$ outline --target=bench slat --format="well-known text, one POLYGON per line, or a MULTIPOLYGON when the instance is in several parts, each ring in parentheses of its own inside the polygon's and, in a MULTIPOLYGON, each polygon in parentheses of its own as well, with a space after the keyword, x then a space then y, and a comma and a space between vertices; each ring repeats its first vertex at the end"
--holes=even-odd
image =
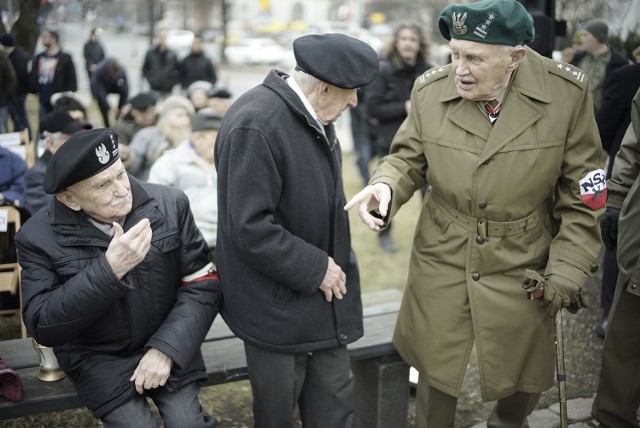
MULTIPOLYGON (((0 341, 0 354, 7 364, 17 372, 21 378, 23 386, 23 399, 18 402, 10 402, 0 396, 0 420, 40 413, 76 408, 81 406, 72 383, 66 378, 56 382, 43 382, 37 379, 36 375, 39 369, 39 359, 31 343, 31 338, 0 341)), ((202 386, 209 386, 248 379, 243 342, 232 334, 221 317, 217 317, 201 347, 209 378, 202 386)), ((398 355, 391 342, 393 331, 398 313, 385 306, 382 310, 370 312, 364 317, 365 337, 349 345, 350 357, 355 360, 365 360, 385 356, 398 355)))

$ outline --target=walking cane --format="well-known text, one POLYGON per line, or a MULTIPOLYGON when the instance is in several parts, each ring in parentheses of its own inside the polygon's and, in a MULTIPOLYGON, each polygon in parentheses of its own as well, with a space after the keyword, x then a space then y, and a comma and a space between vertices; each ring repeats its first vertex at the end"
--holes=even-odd
MULTIPOLYGON (((561 428, 568 428, 568 423, 567 407, 565 385, 566 379, 564 353, 563 322, 563 311, 561 307, 555 318, 555 335, 556 357, 556 377, 558 384, 561 428)), ((523 282, 522 286, 527 293, 528 300, 538 300, 543 298, 544 294, 544 280, 536 271, 527 270, 523 282)))
POLYGON ((568 426, 567 404, 565 386, 566 379, 565 368, 564 351, 563 346, 564 342, 563 335, 563 311, 561 307, 555 319, 556 339, 555 343, 556 347, 556 378, 558 383, 559 397, 561 428, 567 428, 568 426))

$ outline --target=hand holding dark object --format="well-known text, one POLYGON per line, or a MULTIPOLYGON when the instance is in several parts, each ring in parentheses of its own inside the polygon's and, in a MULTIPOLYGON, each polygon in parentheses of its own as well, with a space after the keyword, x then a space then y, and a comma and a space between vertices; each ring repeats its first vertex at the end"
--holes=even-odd
POLYGON ((615 249, 617 245, 618 223, 619 218, 620 214, 620 209, 612 207, 607 207, 605 212, 601 220, 601 234, 603 242, 607 249, 611 250, 615 249))

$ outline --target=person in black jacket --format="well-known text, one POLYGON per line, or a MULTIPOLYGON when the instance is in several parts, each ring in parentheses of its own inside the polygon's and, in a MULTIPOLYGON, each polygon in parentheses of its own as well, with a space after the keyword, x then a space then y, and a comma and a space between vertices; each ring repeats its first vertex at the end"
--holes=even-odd
POLYGON ((297 65, 289 75, 272 69, 262 84, 248 91, 232 104, 225 114, 216 142, 215 159, 218 176, 218 230, 216 252, 224 298, 222 313, 231 330, 243 340, 252 390, 255 427, 292 428, 294 411, 298 404, 303 427, 352 427, 354 385, 346 346, 363 336, 362 306, 357 261, 351 247, 348 214, 342 209, 346 202, 342 183, 341 150, 333 124, 343 111, 358 104, 357 88, 369 83, 378 72, 378 57, 373 49, 359 40, 338 33, 304 36, 292 42, 297 65))
POLYGON ((205 54, 202 47, 202 38, 198 34, 193 41, 190 53, 179 63, 179 78, 182 89, 186 91, 191 84, 197 81, 204 81, 208 82, 213 86, 217 83, 217 74, 212 62, 205 54))
POLYGON ((157 44, 149 48, 145 56, 142 68, 142 74, 148 82, 151 89, 156 92, 163 98, 171 94, 174 86, 179 83, 178 59, 176 53, 167 46, 167 31, 161 27, 156 34, 157 40, 157 44))
POLYGON ((217 312, 220 296, 215 269, 210 260, 207 244, 195 224, 186 195, 177 189, 140 182, 128 176, 119 156, 117 136, 110 128, 101 128, 74 134, 53 156, 45 173, 44 190, 56 197, 20 228, 15 237, 22 269, 23 318, 30 334, 41 345, 52 347, 60 365, 72 381, 82 402, 105 427, 155 427, 160 425, 147 403, 147 397, 156 403, 165 427, 215 427, 217 420, 205 414, 197 396, 198 381, 207 377, 200 347, 217 312))
POLYGON ((129 89, 127 75, 123 66, 114 58, 109 58, 97 64, 92 76, 91 85, 101 113, 105 128, 110 126, 109 114, 110 110, 110 106, 107 98, 109 94, 118 94, 119 98, 118 105, 114 116, 117 118, 128 100, 129 89))
MULTIPOLYGON (((616 68, 610 75, 604 88, 601 106, 596 116, 597 123, 603 148, 608 154, 607 178, 611 178, 615 159, 626 131, 631 121, 631 115, 632 101, 635 93, 640 87, 640 64, 636 63, 616 68)), ((613 302, 617 279, 619 273, 616 258, 616 247, 605 247, 604 252, 601 291, 601 307, 603 311, 601 320, 596 329, 597 336, 604 337, 608 328, 609 315, 613 302)))
MULTIPOLYGON (((98 38, 98 30, 94 27, 90 33, 89 40, 83 45, 83 54, 85 62, 85 67, 90 85, 92 81, 92 75, 97 66, 97 64, 104 60, 106 56, 104 49, 98 38)), ((93 91, 93 86, 91 85, 92 96, 96 94, 93 91)))
POLYGON ((571 63, 584 71, 590 82, 593 96, 595 112, 598 113, 602 100, 604 88, 611 73, 618 68, 631 63, 626 57, 609 46, 607 42, 609 29, 607 23, 601 19, 592 19, 581 26, 580 41, 581 50, 572 58, 571 63))
POLYGON ((47 30, 42 33, 41 39, 45 50, 36 55, 32 63, 32 67, 30 77, 29 92, 39 95, 40 106, 39 111, 39 118, 42 119, 45 115, 54 109, 51 103, 51 95, 62 92, 75 92, 77 89, 77 80, 74 62, 70 54, 62 50, 59 45, 59 37, 57 32, 51 30, 47 30))
MULTIPOLYGON (((380 63, 380 70, 376 79, 366 88, 367 100, 367 109, 373 134, 376 142, 376 154, 381 157, 388 154, 391 143, 396 132, 409 113, 410 105, 409 100, 415 79, 432 66, 426 61, 428 45, 423 30, 419 25, 411 23, 400 23, 395 28, 393 35, 393 40, 386 50, 380 63)), ((392 253, 398 251, 391 235, 390 226, 379 233, 379 243, 382 250, 392 253)))
POLYGON ((16 45, 15 39, 11 33, 5 33, 0 38, 0 44, 12 63, 16 75, 15 94, 13 100, 9 102, 8 108, 13 124, 13 132, 28 129, 30 140, 32 137, 32 133, 25 105, 29 84, 29 66, 30 58, 26 51, 20 47, 16 45))

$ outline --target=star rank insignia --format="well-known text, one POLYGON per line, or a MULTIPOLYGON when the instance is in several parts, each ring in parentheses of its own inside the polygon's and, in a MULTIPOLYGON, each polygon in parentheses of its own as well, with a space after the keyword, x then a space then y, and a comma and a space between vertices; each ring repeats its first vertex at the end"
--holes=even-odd
POLYGON ((432 77, 436 75, 444 73, 445 68, 441 67, 437 67, 439 68, 434 68, 425 73, 419 76, 418 80, 420 84, 424 84, 425 83, 432 77))
POLYGON ((577 69, 573 69, 567 65, 561 63, 557 63, 557 68, 564 71, 574 77, 577 81, 581 82, 585 79, 585 75, 581 70, 577 69))

